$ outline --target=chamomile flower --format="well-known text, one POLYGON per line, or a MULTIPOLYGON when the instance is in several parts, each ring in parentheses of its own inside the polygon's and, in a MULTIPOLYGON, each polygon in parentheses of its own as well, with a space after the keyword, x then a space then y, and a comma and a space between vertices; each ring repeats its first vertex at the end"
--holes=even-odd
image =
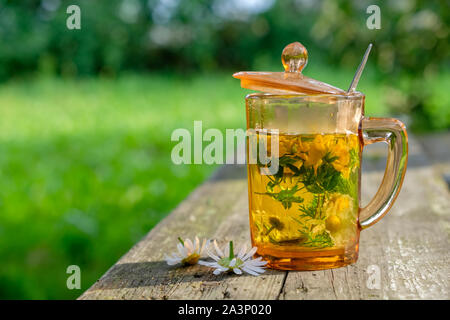
POLYGON ((252 275, 257 276, 261 274, 265 271, 263 266, 268 262, 262 260, 261 256, 253 260, 252 257, 258 248, 254 247, 247 252, 246 244, 242 246, 237 255, 235 255, 232 241, 230 241, 228 246, 225 247, 223 251, 219 248, 215 239, 213 243, 215 248, 216 254, 207 247, 205 251, 215 262, 199 261, 198 263, 215 269, 213 273, 217 275, 223 272, 227 272, 232 271, 236 274, 240 275, 243 271, 252 275))
POLYGON ((168 265, 173 265, 181 263, 183 265, 193 265, 197 263, 203 252, 205 248, 206 240, 205 238, 200 248, 200 241, 198 237, 195 237, 195 241, 193 242, 189 239, 182 240, 179 236, 178 240, 179 242, 177 246, 178 252, 170 255, 165 255, 165 259, 168 265))

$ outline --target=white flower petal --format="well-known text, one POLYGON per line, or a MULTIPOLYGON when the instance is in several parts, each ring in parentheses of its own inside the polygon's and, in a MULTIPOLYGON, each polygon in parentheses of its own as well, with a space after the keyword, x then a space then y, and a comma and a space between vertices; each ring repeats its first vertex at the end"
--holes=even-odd
POLYGON ((208 248, 210 247, 206 247, 206 251, 207 255, 216 261, 219 261, 220 259, 221 258, 217 256, 208 248))
POLYGON ((240 268, 247 273, 248 273, 255 276, 259 276, 260 275, 256 272, 249 269, 244 266, 245 267, 240 268))
POLYGON ((219 269, 217 269, 213 271, 214 276, 215 275, 219 275, 222 271, 219 269))
POLYGON ((173 259, 181 261, 181 260, 185 258, 181 257, 177 254, 173 253, 171 257, 170 255, 170 258, 173 259))
POLYGON ((216 263, 217 264, 213 267, 217 269, 218 269, 222 272, 228 271, 229 269, 229 268, 222 266, 216 263))
POLYGON ((247 248, 246 244, 243 244, 237 256, 238 258, 242 259, 242 258, 245 254, 247 248))
POLYGON ((240 275, 242 274, 242 271, 238 268, 233 268, 234 273, 240 275))
POLYGON ((229 257, 230 252, 229 251, 230 247, 229 249, 229 244, 227 244, 224 248, 224 257, 229 257))
POLYGON ((249 269, 257 272, 264 272, 265 267, 257 266, 251 264, 245 263, 242 265, 249 269))
POLYGON ((234 267, 236 263, 237 259, 236 261, 236 258, 234 258, 230 261, 229 266, 230 267, 234 267))
POLYGON ((173 265, 177 264, 181 262, 181 259, 168 256, 169 255, 165 255, 165 259, 168 265, 173 265))
POLYGON ((190 254, 194 252, 194 246, 191 240, 190 239, 186 239, 184 242, 184 246, 187 250, 188 254, 190 254))
POLYGON ((209 239, 207 242, 206 239, 204 239, 201 247, 199 253, 199 255, 203 255, 202 254, 205 249, 206 248, 209 246, 209 239), (205 246, 206 244, 206 247, 205 246))
POLYGON ((249 259, 244 262, 245 265, 259 266, 267 263, 265 262, 267 261, 258 261, 253 259, 249 259))
POLYGON ((215 262, 211 262, 200 260, 199 259, 198 264, 210 267, 215 267, 219 265, 215 262))
POLYGON ((224 257, 224 254, 223 253, 218 246, 216 240, 214 240, 214 243, 213 241, 215 249, 219 257, 224 257))
POLYGON ((261 261, 261 257, 258 257, 258 258, 245 261, 245 264, 249 265, 258 266, 262 266, 267 264, 267 261, 261 261))
POLYGON ((267 261, 259 261, 252 263, 253 266, 264 267, 267 265, 267 261))
POLYGON ((180 243, 178 243, 177 248, 181 257, 187 257, 187 252, 184 246, 180 243))
POLYGON ((257 249, 257 247, 253 247, 242 259, 243 261, 246 260, 251 257, 256 253, 257 249))
POLYGON ((180 261, 182 260, 166 260, 167 264, 170 265, 175 265, 182 262, 180 261))
POLYGON ((199 252, 199 248, 200 242, 198 236, 196 236, 195 239, 194 244, 194 248, 195 252, 199 252))
POLYGON ((248 269, 258 273, 264 273, 265 271, 265 269, 259 267, 247 266, 248 265, 244 266, 248 269))

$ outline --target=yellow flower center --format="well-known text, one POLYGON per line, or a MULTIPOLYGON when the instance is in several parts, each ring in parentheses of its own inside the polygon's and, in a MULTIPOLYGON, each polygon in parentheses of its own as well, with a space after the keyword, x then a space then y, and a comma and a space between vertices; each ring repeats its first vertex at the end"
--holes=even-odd
POLYGON ((197 264, 198 261, 200 257, 200 255, 196 253, 194 253, 190 255, 182 260, 182 264, 185 265, 193 265, 197 264))

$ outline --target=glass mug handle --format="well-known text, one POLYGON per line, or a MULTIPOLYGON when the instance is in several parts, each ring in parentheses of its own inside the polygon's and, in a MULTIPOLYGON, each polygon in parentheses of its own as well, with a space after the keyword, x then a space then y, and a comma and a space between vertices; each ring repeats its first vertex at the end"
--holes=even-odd
POLYGON ((408 144, 407 133, 404 124, 399 120, 387 118, 363 118, 361 122, 364 146, 377 142, 385 142, 388 146, 388 152, 386 168, 381 184, 376 194, 366 207, 360 209, 360 228, 363 229, 370 227, 381 219, 390 209, 399 193, 404 177, 406 170, 408 154, 408 144))

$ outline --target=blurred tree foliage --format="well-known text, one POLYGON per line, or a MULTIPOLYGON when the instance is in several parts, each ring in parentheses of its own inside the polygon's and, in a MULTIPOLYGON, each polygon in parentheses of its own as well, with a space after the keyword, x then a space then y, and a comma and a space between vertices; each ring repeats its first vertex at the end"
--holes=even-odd
POLYGON ((375 44, 371 59, 379 72, 380 80, 388 78, 393 84, 392 99, 388 99, 394 109, 410 111, 420 118, 430 118, 428 127, 438 129, 449 125, 450 121, 434 123, 431 114, 443 106, 433 104, 432 92, 421 90, 421 83, 449 70, 449 1, 403 0, 378 1, 368 0, 336 1, 330 0, 110 0, 95 1, 27 0, 20 1, 0 0, 0 81, 25 73, 35 72, 67 76, 90 75, 114 75, 124 70, 158 70, 182 72, 223 69, 277 68, 282 47, 291 42, 300 40, 313 55, 316 63, 331 64, 338 67, 356 68, 369 41, 375 44), (81 30, 67 30, 66 25, 66 7, 75 3, 81 7, 81 30), (367 7, 375 3, 381 8, 381 30, 370 30, 366 27, 367 7))

